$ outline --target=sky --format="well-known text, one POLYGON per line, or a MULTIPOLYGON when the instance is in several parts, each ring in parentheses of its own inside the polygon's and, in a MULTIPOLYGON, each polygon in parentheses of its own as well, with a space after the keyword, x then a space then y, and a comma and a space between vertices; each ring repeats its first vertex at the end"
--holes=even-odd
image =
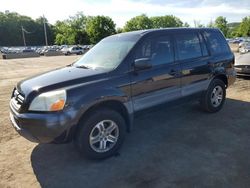
POLYGON ((123 27, 128 20, 133 17, 144 13, 148 16, 175 15, 180 18, 183 22, 187 22, 192 26, 194 26, 194 20, 199 21, 203 24, 207 24, 211 21, 214 21, 217 16, 223 16, 227 18, 228 22, 239 22, 244 16, 250 16, 250 0, 38 0, 0 0, 0 11, 3 12, 7 10, 12 12, 14 11, 24 15, 30 16, 34 19, 44 15, 50 23, 54 24, 58 20, 64 20, 74 15, 78 12, 81 12, 85 15, 95 16, 96 15, 103 15, 111 17, 115 22, 117 27, 123 27))

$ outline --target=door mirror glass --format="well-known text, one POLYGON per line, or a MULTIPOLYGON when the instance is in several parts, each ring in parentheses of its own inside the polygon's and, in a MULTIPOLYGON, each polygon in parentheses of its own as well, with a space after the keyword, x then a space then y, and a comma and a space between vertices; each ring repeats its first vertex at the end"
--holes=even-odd
POLYGON ((134 67, 135 71, 143 70, 148 69, 152 67, 151 60, 150 58, 139 58, 141 59, 136 59, 134 62, 134 67))

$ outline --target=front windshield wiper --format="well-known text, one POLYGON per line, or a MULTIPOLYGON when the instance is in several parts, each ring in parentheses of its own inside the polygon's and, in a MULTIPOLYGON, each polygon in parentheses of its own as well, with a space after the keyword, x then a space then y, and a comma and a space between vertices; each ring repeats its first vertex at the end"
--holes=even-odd
POLYGON ((79 65, 75 67, 78 68, 90 69, 91 68, 85 65, 79 65))

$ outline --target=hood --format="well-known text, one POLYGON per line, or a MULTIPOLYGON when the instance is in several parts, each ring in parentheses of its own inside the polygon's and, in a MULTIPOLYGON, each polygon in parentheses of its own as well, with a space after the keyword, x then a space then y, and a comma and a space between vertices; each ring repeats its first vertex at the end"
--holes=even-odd
POLYGON ((70 86, 95 80, 99 78, 101 73, 104 73, 104 70, 95 70, 91 69, 77 68, 73 66, 68 66, 70 67, 66 67, 47 72, 42 74, 31 77, 22 81, 17 84, 17 89, 26 96, 30 94, 33 91, 39 92, 40 91, 46 91, 53 90, 70 86))

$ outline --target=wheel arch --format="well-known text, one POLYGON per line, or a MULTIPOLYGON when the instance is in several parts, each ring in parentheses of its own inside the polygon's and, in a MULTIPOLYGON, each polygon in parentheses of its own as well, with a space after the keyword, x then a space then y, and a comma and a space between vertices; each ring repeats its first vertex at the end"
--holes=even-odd
POLYGON ((226 75, 224 74, 218 74, 216 75, 215 75, 213 79, 219 79, 223 81, 225 84, 227 88, 228 85, 228 79, 226 75))
POLYGON ((133 114, 129 113, 130 110, 128 108, 125 104, 120 101, 111 99, 113 100, 107 100, 96 103, 91 106, 83 112, 77 124, 74 128, 73 133, 74 136, 76 132, 77 133, 81 125, 80 126, 79 122, 83 121, 92 113, 97 110, 102 108, 106 108, 117 111, 123 117, 125 121, 126 127, 127 132, 130 132, 132 124, 133 124, 133 114))

